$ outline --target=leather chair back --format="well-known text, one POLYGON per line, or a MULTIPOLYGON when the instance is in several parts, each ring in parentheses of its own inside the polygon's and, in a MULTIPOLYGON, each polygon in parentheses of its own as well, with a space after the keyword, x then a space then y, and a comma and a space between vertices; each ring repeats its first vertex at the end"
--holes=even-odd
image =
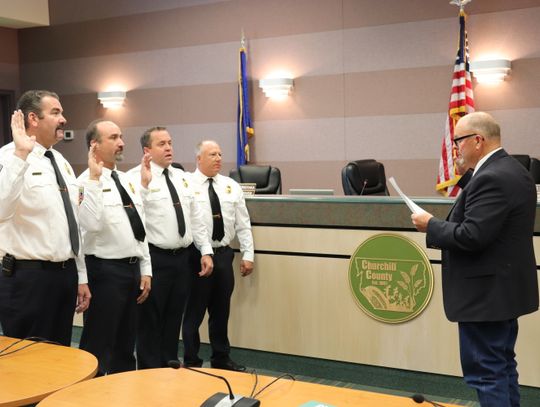
POLYGON ((536 158, 531 158, 529 171, 531 174, 536 184, 540 184, 540 161, 536 158))
POLYGON ((280 170, 276 167, 261 165, 243 165, 237 168, 234 168, 230 171, 229 176, 236 181, 240 183, 255 183, 256 187, 255 194, 281 194, 281 175, 280 170))
POLYGON ((342 170, 342 184, 345 195, 389 195, 386 183, 385 171, 383 164, 373 159, 350 161, 342 170))
POLYGON ((538 159, 525 154, 512 154, 511 156, 521 163, 530 173, 536 184, 540 184, 540 162, 538 159))
POLYGON ((521 163, 528 171, 530 168, 530 163, 531 159, 529 155, 523 154, 512 154, 511 156, 521 163))

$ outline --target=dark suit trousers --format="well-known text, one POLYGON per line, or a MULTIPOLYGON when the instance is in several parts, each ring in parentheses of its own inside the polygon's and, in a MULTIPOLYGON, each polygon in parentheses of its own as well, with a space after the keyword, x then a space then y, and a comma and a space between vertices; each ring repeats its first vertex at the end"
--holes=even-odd
POLYGON ((139 263, 130 263, 124 260, 102 259, 92 256, 86 256, 86 262, 90 289, 92 296, 89 308, 84 314, 84 325, 81 338, 80 348, 94 354, 98 360, 98 375, 108 374, 132 370, 136 368, 134 353, 136 328, 136 299, 139 294, 140 278, 140 272, 139 263))
POLYGON ((514 350, 518 332, 518 323, 516 318, 506 321, 484 322, 459 322, 460 349, 462 369, 466 383, 477 391, 478 398, 482 407, 518 407, 520 403, 517 366, 514 350))
POLYGON ((16 338, 38 336, 70 347, 74 312, 77 296, 78 279, 76 267, 74 260, 69 260, 64 264, 66 268, 62 268, 61 263, 55 263, 35 261, 29 262, 17 262, 15 273, 9 277, 0 273, 0 321, 4 335, 16 338))
POLYGON ((139 369, 167 367, 168 360, 178 360, 178 348, 181 323, 192 280, 193 268, 190 263, 196 251, 193 245, 187 248, 174 251, 169 251, 150 246, 150 250, 152 266, 152 288, 146 301, 138 306, 137 351, 137 364, 139 369))
POLYGON ((208 310, 209 317, 208 322, 209 337, 212 349, 211 361, 225 361, 229 359, 230 347, 228 336, 228 322, 230 310, 230 301, 234 286, 234 276, 232 263, 234 256, 233 250, 229 247, 215 249, 213 273, 208 277, 195 276, 186 309, 182 331, 182 337, 184 345, 184 362, 190 364, 198 364, 202 362, 198 355, 200 344, 199 328, 203 320, 206 310, 208 310))

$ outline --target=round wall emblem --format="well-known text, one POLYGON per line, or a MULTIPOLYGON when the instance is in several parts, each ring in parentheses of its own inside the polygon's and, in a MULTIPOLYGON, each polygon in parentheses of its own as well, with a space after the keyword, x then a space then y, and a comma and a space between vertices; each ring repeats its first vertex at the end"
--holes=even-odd
POLYGON ((376 320, 388 323, 400 323, 413 319, 423 311, 431 299, 433 288, 433 273, 430 262, 422 248, 411 240, 400 235, 388 234, 378 234, 366 240, 359 246, 351 257, 349 268, 349 280, 352 291, 357 303, 364 312, 376 320))

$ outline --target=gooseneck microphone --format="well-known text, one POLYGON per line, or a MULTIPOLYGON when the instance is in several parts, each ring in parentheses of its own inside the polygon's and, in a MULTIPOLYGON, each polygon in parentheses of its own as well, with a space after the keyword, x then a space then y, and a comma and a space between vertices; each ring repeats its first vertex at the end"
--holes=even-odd
POLYGON ((425 398, 422 394, 414 394, 414 395, 410 397, 417 403, 420 404, 424 402, 426 402, 430 404, 435 407, 446 407, 440 404, 425 398))
POLYGON ((359 196, 362 196, 365 188, 367 184, 368 180, 366 179, 364 179, 362 188, 359 194, 359 196))
POLYGON ((200 407, 258 407, 260 406, 260 401, 255 399, 241 396, 234 394, 228 381, 225 377, 210 373, 200 370, 184 366, 177 360, 170 360, 167 365, 175 370, 181 368, 223 380, 227 386, 229 394, 218 392, 206 400, 200 407))

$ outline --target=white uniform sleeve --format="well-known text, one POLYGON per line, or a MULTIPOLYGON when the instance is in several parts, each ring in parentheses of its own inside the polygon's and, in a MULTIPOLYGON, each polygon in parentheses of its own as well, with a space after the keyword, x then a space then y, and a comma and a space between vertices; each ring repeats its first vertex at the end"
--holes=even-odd
POLYGON ((14 155, 9 158, 9 154, 0 161, 0 222, 8 219, 14 215, 17 204, 22 192, 24 184, 24 175, 29 166, 27 162, 14 155))
POLYGON ((236 205, 236 211, 235 228, 240 246, 240 250, 243 256, 242 259, 253 262, 254 260, 254 247, 249 214, 246 206, 244 197, 242 192, 240 192, 240 198, 236 205))
POLYGON ((84 197, 79 208, 79 218, 81 227, 90 232, 100 232, 102 225, 103 211, 104 207, 103 202, 103 194, 101 181, 86 180, 82 182, 82 186, 84 189, 84 197))
POLYGON ((204 222, 203 213, 199 205, 195 199, 193 199, 190 210, 191 212, 191 226, 194 243, 196 247, 204 257, 204 255, 212 254, 213 252, 211 244, 211 239, 208 232, 207 228, 204 222))

